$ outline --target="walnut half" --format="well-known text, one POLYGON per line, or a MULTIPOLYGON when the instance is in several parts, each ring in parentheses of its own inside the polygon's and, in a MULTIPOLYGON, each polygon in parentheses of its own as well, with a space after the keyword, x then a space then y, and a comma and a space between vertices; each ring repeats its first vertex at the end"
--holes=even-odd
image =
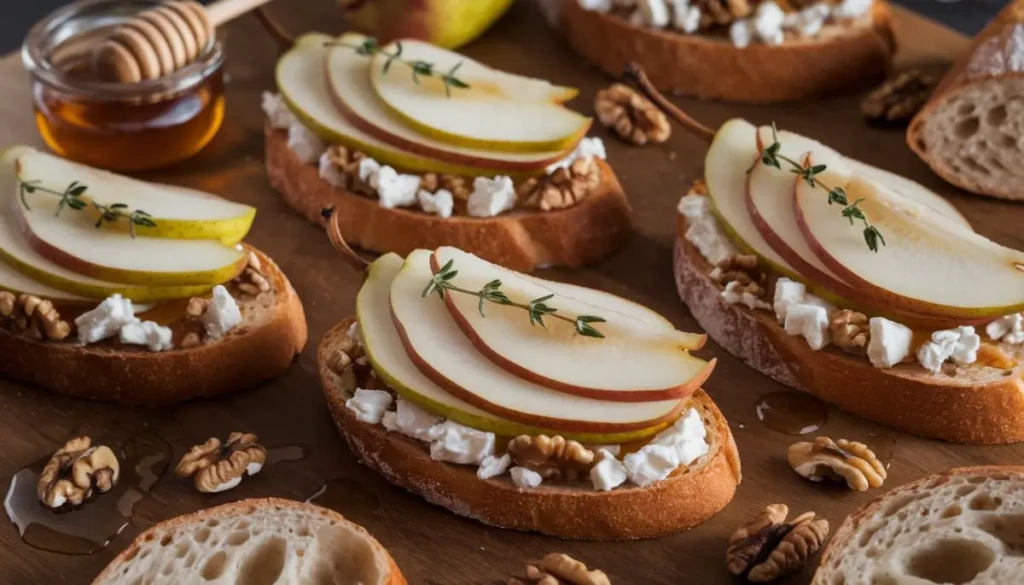
POLYGON ((813 512, 807 512, 787 523, 788 507, 782 504, 773 504, 763 510, 746 525, 736 530, 730 539, 727 555, 727 567, 732 574, 745 577, 749 582, 758 583, 770 582, 782 576, 796 571, 803 567, 810 558, 818 552, 828 537, 829 527, 827 520, 816 517, 813 512))
POLYGON ((834 441, 827 437, 819 437, 813 442, 802 442, 792 445, 788 451, 788 462, 798 474, 814 482, 820 482, 827 479, 835 481, 845 481, 850 488, 859 491, 880 487, 888 476, 885 467, 878 459, 872 450, 862 443, 841 439, 834 441))
POLYGON ((175 470, 177 475, 187 478, 192 478, 195 486, 202 493, 216 493, 229 490, 237 486, 244 477, 254 475, 261 470, 266 460, 266 449, 258 443, 258 438, 254 433, 235 433, 230 434, 227 442, 223 446, 219 439, 211 438, 201 445, 195 446, 181 458, 175 470))
POLYGON ((595 462, 595 453, 576 441, 567 440, 560 436, 549 437, 545 435, 519 435, 508 442, 508 451, 516 465, 533 470, 546 479, 564 478, 571 480, 576 479, 580 473, 589 470, 595 462))
MULTIPOLYGON (((557 553, 550 553, 537 563, 526 565, 527 582, 537 585, 610 585, 610 580, 603 571, 590 569, 583 563, 565 554, 557 553)), ((524 582, 517 578, 512 578, 508 581, 508 585, 524 585, 524 582)))
POLYGON ((597 118, 604 127, 612 129, 621 139, 634 145, 640 146, 650 142, 663 143, 671 136, 671 126, 665 114, 652 102, 632 88, 622 83, 616 83, 608 88, 598 92, 595 98, 594 107, 597 118))
POLYGON ((41 473, 37 486, 37 493, 41 502, 51 508, 59 508, 67 504, 74 506, 80 505, 96 491, 107 492, 119 481, 119 461, 112 450, 105 446, 93 446, 90 437, 78 437, 67 442, 62 448, 55 452, 41 473))

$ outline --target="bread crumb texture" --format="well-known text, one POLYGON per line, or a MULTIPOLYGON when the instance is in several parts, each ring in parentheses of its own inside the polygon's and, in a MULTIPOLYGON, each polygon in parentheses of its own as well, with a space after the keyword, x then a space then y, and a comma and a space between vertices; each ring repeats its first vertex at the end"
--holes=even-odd
POLYGON ((994 471, 974 474, 945 474, 898 489, 878 501, 864 512, 850 517, 835 537, 844 541, 828 552, 814 580, 814 585, 1001 585, 1020 582, 1024 573, 1024 474, 994 471))
POLYGON ((146 532, 93 585, 166 585, 186 583, 194 585, 274 585, 291 584, 314 585, 381 585, 389 581, 390 570, 387 557, 371 537, 361 528, 345 521, 338 515, 313 506, 287 505, 260 502, 251 505, 243 502, 166 523, 146 532))

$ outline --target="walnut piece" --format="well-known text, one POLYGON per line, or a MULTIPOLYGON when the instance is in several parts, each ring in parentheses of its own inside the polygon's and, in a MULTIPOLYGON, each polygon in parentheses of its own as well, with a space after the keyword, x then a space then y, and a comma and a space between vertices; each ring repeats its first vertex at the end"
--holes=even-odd
POLYGON ((70 335, 72 328, 69 323, 61 319, 59 313, 50 300, 27 294, 16 294, 6 291, 0 291, 0 320, 9 320, 17 330, 34 340, 62 341, 70 335))
POLYGON ((239 290, 244 294, 254 297, 271 290, 270 282, 267 280, 262 271, 262 264, 255 252, 250 251, 247 267, 232 281, 237 284, 239 290))
POLYGON ((225 444, 215 437, 208 440, 204 444, 195 446, 181 458, 175 470, 176 474, 185 478, 192 478, 195 486, 202 493, 218 493, 236 487, 244 477, 254 475, 260 471, 266 460, 266 449, 258 443, 258 438, 254 433, 232 433, 225 444))
POLYGON ((546 435, 519 435, 508 442, 508 451, 516 465, 528 468, 538 473, 547 479, 565 478, 571 480, 576 479, 581 472, 589 470, 595 464, 595 453, 576 441, 567 440, 560 436, 550 437, 546 435))
POLYGON ((575 160, 567 167, 559 168, 549 175, 542 177, 532 177, 521 183, 516 191, 520 206, 548 211, 569 208, 581 202, 599 187, 601 181, 600 168, 593 158, 580 158, 575 160))
POLYGON ((613 130, 620 138, 629 143, 640 146, 649 142, 664 143, 671 135, 671 127, 665 114, 649 100, 627 85, 616 83, 608 88, 598 92, 595 98, 594 107, 597 118, 602 125, 613 130))
POLYGON ((701 28, 705 29, 717 26, 727 26, 738 20, 745 18, 753 12, 751 0, 694 0, 691 5, 701 10, 701 28))
POLYGON ((737 282, 738 286, 734 289, 737 294, 748 292, 757 297, 763 297, 766 293, 763 283, 767 277, 759 267, 757 256, 753 255, 735 254, 726 257, 719 261, 709 275, 712 281, 720 285, 725 286, 732 282, 737 282))
POLYGON ((870 338, 869 319, 865 314, 850 310, 843 309, 834 313, 830 321, 830 329, 834 343, 847 353, 858 355, 866 355, 870 338))
POLYGON ((345 188, 353 192, 360 193, 366 195, 376 196, 376 192, 369 184, 359 179, 359 164, 362 159, 366 158, 364 154, 341 145, 332 145, 326 150, 326 155, 330 163, 339 170, 345 178, 345 188))
POLYGON ((885 82, 865 98, 861 105, 863 113, 869 121, 892 123, 905 123, 910 121, 927 102, 937 83, 935 78, 924 74, 918 70, 911 70, 901 73, 896 77, 885 82))
POLYGON ((800 475, 814 482, 820 482, 826 480, 845 481, 850 488, 859 491, 880 487, 887 476, 886 469, 873 452, 865 444, 842 439, 835 441, 827 437, 819 437, 813 442, 802 442, 792 445, 788 451, 788 460, 793 469, 800 475))
MULTIPOLYGON (((565 554, 557 553, 550 553, 537 563, 527 565, 526 570, 527 582, 537 585, 610 585, 610 581, 606 574, 599 570, 591 570, 583 563, 565 554)), ((514 577, 508 580, 508 585, 525 585, 524 581, 514 577)))
POLYGON ((93 446, 90 437, 78 437, 67 442, 62 448, 55 452, 41 473, 37 486, 37 493, 41 502, 51 508, 59 508, 67 504, 78 506, 91 496, 94 491, 107 492, 119 481, 119 461, 112 450, 105 446, 93 446))
POLYGON ((727 555, 727 567, 732 574, 745 577, 749 582, 764 583, 798 570, 821 548, 829 533, 829 526, 827 520, 816 518, 814 512, 808 512, 787 523, 788 507, 782 504, 774 504, 768 506, 749 522, 735 531, 731 537, 727 555))
POLYGON ((458 175, 448 174, 426 173, 421 177, 420 189, 433 193, 441 189, 449 190, 455 200, 466 200, 472 192, 471 181, 466 177, 458 175))

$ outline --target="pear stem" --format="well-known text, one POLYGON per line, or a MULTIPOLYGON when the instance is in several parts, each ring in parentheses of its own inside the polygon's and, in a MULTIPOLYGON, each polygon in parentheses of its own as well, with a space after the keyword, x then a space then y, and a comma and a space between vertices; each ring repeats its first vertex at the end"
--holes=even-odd
POLYGON ((632 85, 643 94, 668 116, 673 119, 692 135, 710 144, 715 136, 715 131, 692 118, 671 102, 652 84, 641 66, 632 61, 625 69, 623 73, 624 80, 632 85))
POLYGON ((342 235, 339 222, 334 207, 326 207, 321 210, 321 215, 326 221, 327 233, 332 245, 341 255, 344 262, 361 274, 365 275, 371 263, 355 253, 347 243, 342 235))

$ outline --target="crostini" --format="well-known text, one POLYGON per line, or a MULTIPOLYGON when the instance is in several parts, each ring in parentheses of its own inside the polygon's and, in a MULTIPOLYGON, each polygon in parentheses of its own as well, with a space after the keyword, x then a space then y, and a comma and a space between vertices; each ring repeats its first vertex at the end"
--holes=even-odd
MULTIPOLYGON (((617 540, 655 537, 690 528, 711 517, 732 499, 740 479, 739 457, 727 422, 700 387, 715 365, 690 354, 701 347, 705 336, 680 332, 657 313, 622 298, 599 291, 525 276, 449 246, 431 250, 415 250, 405 258, 388 253, 364 268, 366 281, 357 299, 356 316, 336 325, 322 340, 317 357, 325 396, 338 428, 361 461, 394 483, 452 511, 491 525, 576 539, 617 540)), ((338 243, 338 223, 332 220, 329 228, 338 243)))
POLYGON ((322 225, 321 208, 334 206, 345 238, 354 246, 379 253, 393 252, 403 256, 416 249, 452 244, 503 265, 527 272, 541 266, 578 266, 596 261, 620 245, 629 234, 631 209, 611 167, 606 162, 602 140, 585 136, 592 120, 561 105, 577 91, 540 80, 505 73, 422 41, 407 40, 379 47, 374 39, 350 33, 337 38, 312 34, 303 36, 277 63, 277 93, 264 94, 266 158, 270 180, 288 203, 309 220, 322 225))
POLYGON ((0 356, 0 374, 67 395, 136 404, 165 404, 252 387, 283 372, 306 343, 307 333, 302 304, 286 277, 267 255, 243 243, 257 210, 206 193, 139 181, 81 165, 26 147, 10 147, 0 156, 0 175, 9 183, 0 210, 0 356))
POLYGON ((679 236, 675 246, 675 275, 680 295, 709 335, 727 350, 775 380, 813 394, 854 414, 915 434, 964 443, 1006 443, 1024 440, 1024 328, 1024 253, 1003 247, 977 234, 947 201, 916 183, 847 158, 815 140, 769 126, 757 127, 743 120, 731 120, 715 133, 705 163, 705 179, 679 202, 679 236))
POLYGON ((557 25, 575 51, 608 73, 617 77, 630 62, 641 65, 659 90, 705 99, 758 103, 805 100, 864 87, 885 79, 895 47, 889 7, 883 0, 803 1, 775 0, 558 0, 557 25))

